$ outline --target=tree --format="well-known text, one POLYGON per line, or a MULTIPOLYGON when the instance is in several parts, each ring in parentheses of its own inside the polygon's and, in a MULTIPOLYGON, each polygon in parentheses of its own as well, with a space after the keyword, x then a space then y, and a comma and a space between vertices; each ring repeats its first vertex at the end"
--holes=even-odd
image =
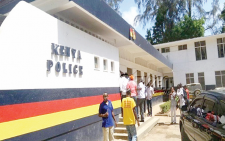
POLYGON ((165 17, 167 11, 167 7, 163 5, 159 8, 156 18, 156 21, 154 26, 153 27, 153 34, 152 41, 153 39, 153 44, 163 43, 164 41, 165 34, 165 30, 166 20, 167 22, 166 15, 165 17))
POLYGON ((147 29, 147 35, 145 36, 147 41, 149 41, 152 45, 153 43, 153 41, 151 35, 151 29, 147 29))
POLYGON ((222 12, 221 13, 220 17, 223 21, 222 27, 222 31, 220 32, 225 33, 225 4, 224 2, 224 7, 222 12))
POLYGON ((102 0, 104 1, 113 9, 119 14, 121 15, 121 14, 119 10, 119 5, 122 1, 123 3, 123 0, 102 0))
POLYGON ((173 29, 172 32, 169 37, 169 41, 175 41, 179 40, 192 38, 204 36, 204 32, 205 30, 203 24, 204 26, 205 20, 203 18, 198 20, 194 19, 193 19, 190 17, 186 15, 184 16, 184 20, 181 21, 176 24, 173 29))
POLYGON ((167 29, 168 33, 170 33, 174 25, 182 19, 184 15, 188 15, 189 17, 193 17, 201 18, 203 17, 207 21, 205 27, 206 25, 206 30, 211 30, 213 35, 217 33, 216 27, 216 23, 217 25, 219 19, 217 15, 216 15, 218 10, 220 10, 219 7, 219 0, 213 0, 212 5, 212 9, 207 11, 206 12, 203 8, 204 3, 208 1, 206 0, 134 0, 137 4, 140 11, 143 9, 143 12, 135 17, 135 23, 141 22, 145 27, 147 23, 154 20, 159 12, 160 7, 164 6, 163 5, 167 7, 165 16, 166 16, 165 26, 167 29), (193 10, 194 7, 197 10, 193 10))

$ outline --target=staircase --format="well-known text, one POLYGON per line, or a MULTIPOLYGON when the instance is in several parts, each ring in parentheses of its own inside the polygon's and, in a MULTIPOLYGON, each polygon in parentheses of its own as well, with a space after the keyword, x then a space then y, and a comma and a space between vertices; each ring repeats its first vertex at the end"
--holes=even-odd
POLYGON ((118 140, 119 141, 124 141, 122 140, 127 141, 128 140, 128 136, 126 128, 123 122, 123 116, 122 118, 120 114, 119 118, 119 122, 117 122, 117 126, 114 131, 114 137, 116 141, 118 140))
MULTIPOLYGON (((159 119, 160 118, 154 117, 146 117, 145 115, 145 122, 140 122, 140 126, 138 127, 136 123, 137 135, 137 136, 139 140, 143 137, 145 136, 143 135, 147 133, 158 123, 159 119)), ((119 123, 118 121, 117 126, 114 131, 114 135, 115 141, 126 141, 128 140, 128 136, 126 128, 124 124, 123 123, 123 116, 122 118, 120 114, 119 119, 119 123)))

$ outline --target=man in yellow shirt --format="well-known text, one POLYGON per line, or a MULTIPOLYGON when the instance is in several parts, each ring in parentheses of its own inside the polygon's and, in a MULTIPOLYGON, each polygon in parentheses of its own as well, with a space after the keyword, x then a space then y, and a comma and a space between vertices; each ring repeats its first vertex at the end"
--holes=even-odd
POLYGON ((129 90, 127 90, 126 94, 126 98, 123 98, 121 105, 121 106, 123 109, 123 121, 125 126, 126 124, 126 128, 128 133, 128 140, 131 141, 136 141, 137 139, 137 134, 135 124, 137 120, 138 126, 140 126, 139 121, 138 119, 135 111, 136 103, 135 103, 133 98, 131 98, 131 91, 129 90))

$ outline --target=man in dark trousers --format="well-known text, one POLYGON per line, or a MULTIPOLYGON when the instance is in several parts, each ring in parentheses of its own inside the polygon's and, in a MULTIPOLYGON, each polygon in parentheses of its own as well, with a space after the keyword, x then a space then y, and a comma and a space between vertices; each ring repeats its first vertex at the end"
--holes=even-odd
POLYGON ((103 137, 103 141, 114 141, 114 122, 116 127, 117 126, 113 110, 113 106, 111 101, 109 100, 108 99, 108 95, 107 93, 103 93, 103 101, 100 105, 99 110, 99 117, 102 117, 103 123, 102 121, 103 137))

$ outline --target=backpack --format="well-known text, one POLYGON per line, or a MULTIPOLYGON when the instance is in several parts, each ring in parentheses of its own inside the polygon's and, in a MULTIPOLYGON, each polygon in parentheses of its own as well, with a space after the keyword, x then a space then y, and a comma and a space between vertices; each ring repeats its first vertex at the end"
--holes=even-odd
POLYGON ((185 89, 183 89, 184 98, 186 101, 187 97, 187 94, 185 89))

